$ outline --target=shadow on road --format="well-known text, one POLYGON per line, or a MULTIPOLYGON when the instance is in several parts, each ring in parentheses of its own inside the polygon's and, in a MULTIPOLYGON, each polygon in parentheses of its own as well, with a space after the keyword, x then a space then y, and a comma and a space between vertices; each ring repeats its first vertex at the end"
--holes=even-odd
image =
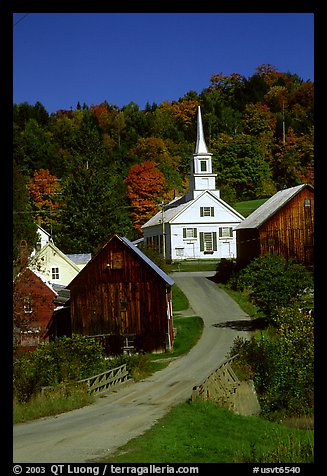
POLYGON ((248 320, 237 320, 221 322, 222 323, 211 324, 215 327, 220 327, 218 328, 226 327, 234 329, 240 331, 252 331, 265 329, 267 325, 266 321, 262 318, 256 318, 258 319, 248 320))

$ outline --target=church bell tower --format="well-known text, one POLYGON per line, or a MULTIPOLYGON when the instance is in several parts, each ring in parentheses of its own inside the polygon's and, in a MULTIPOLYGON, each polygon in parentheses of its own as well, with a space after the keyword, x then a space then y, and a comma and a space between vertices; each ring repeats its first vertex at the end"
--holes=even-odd
POLYGON ((197 138, 194 152, 190 160, 191 166, 191 172, 189 180, 189 191, 187 195, 191 195, 189 199, 194 199, 204 191, 207 190, 213 192, 219 199, 219 190, 216 190, 215 181, 217 174, 212 173, 212 153, 209 153, 205 142, 202 123, 201 111, 200 106, 198 106, 197 121, 197 138))

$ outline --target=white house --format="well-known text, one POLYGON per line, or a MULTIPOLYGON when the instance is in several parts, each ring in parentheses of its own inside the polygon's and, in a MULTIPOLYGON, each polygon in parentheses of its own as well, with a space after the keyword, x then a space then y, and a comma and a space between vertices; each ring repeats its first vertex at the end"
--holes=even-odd
POLYGON ((195 150, 191 158, 191 172, 189 180, 189 190, 185 195, 174 200, 165 206, 154 216, 143 225, 145 246, 154 246, 164 255, 167 261, 194 259, 205 259, 212 258, 216 259, 236 257, 236 238, 235 227, 245 218, 220 198, 220 192, 216 189, 215 182, 216 175, 212 171, 212 154, 208 152, 204 138, 200 106, 198 107, 197 128, 197 137, 195 150))
POLYGON ((38 272, 48 281, 53 284, 68 285, 73 278, 80 272, 80 268, 50 241, 29 261, 29 268, 38 272))
POLYGON ((36 253, 42 249, 48 242, 52 241, 51 235, 39 225, 37 223, 37 230, 38 240, 36 244, 36 247, 32 252, 30 256, 31 258, 36 255, 36 253))

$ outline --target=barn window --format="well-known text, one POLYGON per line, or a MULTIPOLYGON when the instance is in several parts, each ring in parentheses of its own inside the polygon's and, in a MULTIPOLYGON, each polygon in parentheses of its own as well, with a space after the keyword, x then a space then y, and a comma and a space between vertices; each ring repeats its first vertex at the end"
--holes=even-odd
POLYGON ((197 237, 197 228, 183 228, 183 239, 196 239, 197 237))
POLYGON ((214 207, 200 207, 200 216, 203 217, 209 217, 209 216, 213 217, 214 215, 214 207))
POLYGON ((59 279, 59 268, 57 267, 53 267, 52 270, 52 279, 59 279))
POLYGON ((306 198, 304 201, 304 206, 307 207, 311 207, 311 202, 310 198, 306 198))
POLYGON ((31 296, 27 296, 26 298, 25 296, 23 303, 24 313, 32 313, 33 310, 32 305, 32 300, 31 296))
POLYGON ((125 301, 120 301, 120 311, 122 312, 126 312, 127 310, 127 302, 125 301))
POLYGON ((123 267, 123 254, 121 251, 117 251, 112 253, 112 269, 122 269, 123 267))

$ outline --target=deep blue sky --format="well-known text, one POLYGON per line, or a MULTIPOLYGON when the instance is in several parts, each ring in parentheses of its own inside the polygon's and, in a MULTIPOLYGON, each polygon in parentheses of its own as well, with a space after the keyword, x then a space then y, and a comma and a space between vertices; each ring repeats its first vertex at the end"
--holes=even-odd
POLYGON ((14 33, 13 61, 14 67, 14 103, 26 102, 33 104, 39 100, 50 114, 59 109, 75 108, 78 101, 89 106, 107 100, 109 104, 121 107, 133 101, 142 109, 147 102, 160 104, 164 100, 177 100, 191 90, 199 92, 210 85, 210 76, 221 72, 225 74, 238 73, 246 77, 252 76, 259 65, 270 63, 280 71, 298 74, 304 80, 314 80, 314 13, 31 13, 27 15, 23 12, 13 15, 14 33))

